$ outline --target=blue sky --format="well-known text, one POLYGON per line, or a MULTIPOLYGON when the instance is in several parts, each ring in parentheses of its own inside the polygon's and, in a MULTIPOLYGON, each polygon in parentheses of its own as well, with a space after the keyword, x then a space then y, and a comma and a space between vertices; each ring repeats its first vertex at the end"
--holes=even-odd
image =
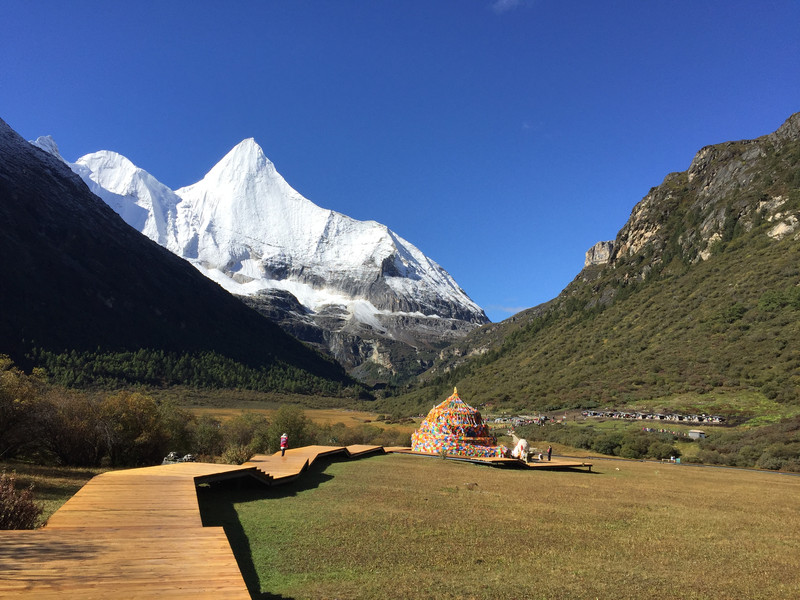
POLYGON ((800 107, 800 2, 793 0, 734 1, 352 0, 170 1, 54 1, 0 0, 3 28, 0 43, 0 116, 27 139, 52 134, 67 161, 100 149, 116 150, 174 189, 197 181, 240 140, 253 136, 289 183, 314 203, 359 219, 381 221, 442 265, 495 322, 552 298, 582 269, 585 251, 597 241, 614 238, 637 202, 669 172, 685 170, 702 145, 769 134, 800 107))

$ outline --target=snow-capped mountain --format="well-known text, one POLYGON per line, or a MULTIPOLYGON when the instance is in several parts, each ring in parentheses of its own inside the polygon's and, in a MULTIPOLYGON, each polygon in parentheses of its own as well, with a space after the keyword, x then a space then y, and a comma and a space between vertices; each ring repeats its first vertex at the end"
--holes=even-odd
POLYGON ((215 377, 212 371, 195 363, 194 355, 211 353, 265 373, 273 372, 279 375, 265 385, 284 391, 298 386, 322 392, 349 386, 352 382, 340 367, 285 333, 276 325, 254 313, 186 262, 131 228, 60 159, 55 145, 39 139, 50 155, 32 146, 0 118, 0 257, 0 353, 9 355, 19 366, 31 367, 41 363, 43 352, 87 354, 74 364, 77 380, 110 381, 117 377, 142 382, 160 380, 186 381, 189 371, 201 377, 215 377), (137 373, 114 373, 114 367, 104 359, 97 363, 89 355, 141 350, 183 357, 181 364, 194 365, 168 375, 166 367, 154 365, 137 373))
MULTIPOLYGON (((244 140, 230 151, 200 182, 173 191, 117 153, 102 151, 87 155, 70 165, 127 223, 189 262, 232 293, 250 298, 247 302, 275 317, 276 305, 294 307, 276 318, 302 339, 323 344, 350 367, 369 359, 395 370, 386 348, 397 342, 417 348, 434 347, 461 336, 489 319, 444 269, 411 244, 378 222, 357 220, 316 205, 295 191, 281 176, 253 139, 244 140)), ((33 143, 57 156, 58 148, 50 138, 40 138, 33 143)))

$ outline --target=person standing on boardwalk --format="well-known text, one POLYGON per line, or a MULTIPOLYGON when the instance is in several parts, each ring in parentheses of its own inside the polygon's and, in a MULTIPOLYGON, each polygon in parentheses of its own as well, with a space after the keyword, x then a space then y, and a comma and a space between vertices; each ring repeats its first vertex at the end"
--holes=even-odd
POLYGON ((548 446, 547 453, 547 460, 550 461, 551 461, 552 451, 552 446, 548 446))
POLYGON ((280 443, 281 456, 284 456, 286 450, 288 446, 288 437, 286 433, 281 434, 280 443))

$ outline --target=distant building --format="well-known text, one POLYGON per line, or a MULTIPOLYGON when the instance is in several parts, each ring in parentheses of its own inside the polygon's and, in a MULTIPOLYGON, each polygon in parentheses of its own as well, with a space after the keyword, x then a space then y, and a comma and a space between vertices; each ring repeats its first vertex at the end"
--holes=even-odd
POLYGON ((693 429, 688 432, 689 437, 692 439, 698 439, 705 438, 706 436, 705 432, 702 430, 697 429, 693 429))

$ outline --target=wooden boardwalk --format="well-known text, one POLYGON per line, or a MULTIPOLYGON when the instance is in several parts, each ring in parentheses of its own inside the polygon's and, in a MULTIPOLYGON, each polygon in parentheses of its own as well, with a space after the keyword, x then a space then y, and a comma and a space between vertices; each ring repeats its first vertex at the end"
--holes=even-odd
POLYGON ((348 458, 355 458, 364 456, 368 454, 385 453, 383 446, 359 445, 352 445, 347 447, 309 446, 287 450, 284 457, 278 453, 271 455, 256 455, 241 466, 246 467, 255 467, 264 472, 269 474, 274 484, 286 483, 297 478, 318 459, 323 457, 340 456, 348 458))
MULTIPOLYGON (((515 458, 487 457, 466 457, 454 455, 448 455, 445 459, 450 460, 503 467, 516 468, 523 468, 537 470, 581 470, 586 469, 591 473, 592 463, 576 460, 572 460, 556 457, 550 461, 544 460, 532 460, 527 463, 515 458)), ((417 452, 413 452, 408 448, 394 448, 388 451, 409 454, 417 456, 440 458, 442 455, 417 452)))
POLYGON ((0 531, 0 598, 59 599, 67 598, 94 599, 160 598, 177 599, 250 599, 249 594, 223 529, 202 526, 196 492, 196 484, 232 478, 252 478, 266 485, 285 483, 296 478, 321 456, 339 455, 347 458, 385 452, 381 446, 326 447, 312 446, 288 450, 285 456, 258 455, 242 466, 195 463, 185 463, 109 472, 94 477, 53 515, 43 529, 31 531, 0 531))
MULTIPOLYGON (((345 447, 311 446, 287 450, 285 455, 257 455, 241 466, 200 463, 183 463, 109 472, 96 476, 54 513, 44 528, 31 531, 0 531, 0 598, 107 600, 112 599, 206 599, 245 600, 251 598, 222 527, 202 527, 196 489, 198 484, 234 478, 251 478, 267 486, 287 483, 297 478, 321 457, 354 458, 376 453, 403 452, 421 456, 439 456, 413 453, 407 448, 356 445, 345 447)), ((475 462, 540 469, 591 468, 591 464, 558 460, 525 464, 515 459, 474 459, 475 462)))

